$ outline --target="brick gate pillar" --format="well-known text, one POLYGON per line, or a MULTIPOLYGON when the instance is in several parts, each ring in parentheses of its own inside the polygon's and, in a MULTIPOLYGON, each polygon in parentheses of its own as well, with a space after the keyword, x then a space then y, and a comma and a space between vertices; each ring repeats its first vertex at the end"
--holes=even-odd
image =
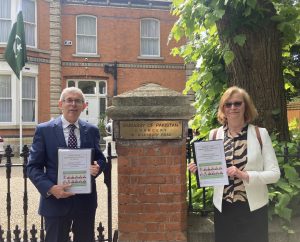
POLYGON ((114 135, 118 157, 118 226, 120 242, 147 241, 187 241, 186 168, 186 144, 187 122, 192 116, 193 110, 187 97, 179 93, 155 84, 149 84, 113 98, 112 106, 108 108, 107 115, 113 119, 114 135))

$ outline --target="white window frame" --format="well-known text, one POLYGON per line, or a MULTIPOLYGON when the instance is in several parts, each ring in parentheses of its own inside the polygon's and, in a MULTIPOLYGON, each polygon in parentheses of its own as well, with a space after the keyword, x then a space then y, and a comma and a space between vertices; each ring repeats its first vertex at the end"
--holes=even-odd
POLYGON ((140 56, 145 57, 160 57, 160 25, 160 21, 158 19, 152 18, 142 18, 140 21, 140 56), (159 31, 158 32, 158 36, 152 37, 146 36, 142 36, 142 26, 144 21, 153 21, 157 23, 158 23, 158 27, 159 31), (142 40, 144 39, 152 39, 157 40, 158 55, 152 55, 143 53, 142 50, 142 40))
MULTIPOLYGON (((11 81, 12 87, 11 85, 12 113, 12 118, 11 122, 0 122, 0 127, 3 126, 11 126, 20 124, 19 120, 20 108, 20 98, 19 94, 20 94, 19 88, 20 86, 20 82, 7 63, 8 62, 0 61, 0 75, 10 75, 11 77, 11 81)), ((22 72, 22 76, 26 76, 35 78, 35 120, 32 122, 22 122, 23 125, 30 125, 37 124, 38 122, 38 66, 29 64, 30 65, 26 65, 26 69, 24 68, 22 72)))
MULTIPOLYGON (((11 10, 10 19, 6 19, 11 21, 11 29, 13 25, 17 20, 18 8, 18 0, 11 0, 11 10)), ((34 25, 35 28, 34 33, 35 31, 34 35, 35 41, 34 45, 30 45, 26 43, 26 46, 34 48, 38 47, 37 46, 37 4, 36 0, 27 0, 33 2, 34 2, 35 6, 35 23, 30 23, 25 21, 25 19, 24 19, 24 23, 34 25)), ((0 42, 0 44, 7 44, 7 43, 9 36, 7 36, 7 41, 3 42, 0 42)), ((3 19, 1 20, 7 20, 5 19, 1 18, 3 19)), ((24 17, 24 15, 22 16, 24 17)), ((0 34, 2 34, 1 32, 0 34)))
POLYGON ((97 28, 98 30, 97 23, 97 17, 92 15, 77 15, 76 18, 76 54, 79 55, 97 55, 98 51, 98 44, 97 28), (78 33, 78 18, 81 18, 79 17, 83 17, 94 18, 95 20, 95 35, 81 35, 82 36, 96 37, 95 38, 95 51, 94 53, 90 52, 79 52, 78 47, 78 36, 80 36, 78 33))

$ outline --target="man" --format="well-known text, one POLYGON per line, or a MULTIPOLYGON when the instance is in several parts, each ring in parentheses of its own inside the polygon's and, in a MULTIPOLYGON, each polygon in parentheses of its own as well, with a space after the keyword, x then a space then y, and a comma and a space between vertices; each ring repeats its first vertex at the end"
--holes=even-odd
POLYGON ((36 129, 27 167, 28 176, 41 194, 39 210, 39 214, 45 217, 46 242, 67 242, 69 238, 69 233, 72 228, 74 242, 94 242, 94 233, 95 215, 97 204, 97 198, 95 178, 105 169, 105 158, 100 150, 99 145, 100 134, 97 127, 79 119, 80 114, 86 107, 84 95, 80 89, 73 87, 63 89, 59 102, 59 107, 62 112, 62 116, 45 123, 39 124, 36 129), (91 182, 93 191, 89 194, 75 194, 68 191, 70 184, 61 185, 57 185, 58 154, 58 148, 71 147, 70 145, 82 148, 89 148, 93 149, 93 163, 90 168, 92 177, 91 182))

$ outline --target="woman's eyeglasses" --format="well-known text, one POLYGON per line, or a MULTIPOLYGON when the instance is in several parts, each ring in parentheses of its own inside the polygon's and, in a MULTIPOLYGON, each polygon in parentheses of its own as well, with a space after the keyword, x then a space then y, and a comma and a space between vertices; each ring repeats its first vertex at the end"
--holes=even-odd
POLYGON ((236 102, 226 102, 224 105, 224 107, 229 108, 233 107, 231 106, 233 105, 235 107, 240 107, 241 106, 243 102, 242 101, 238 101, 236 102))

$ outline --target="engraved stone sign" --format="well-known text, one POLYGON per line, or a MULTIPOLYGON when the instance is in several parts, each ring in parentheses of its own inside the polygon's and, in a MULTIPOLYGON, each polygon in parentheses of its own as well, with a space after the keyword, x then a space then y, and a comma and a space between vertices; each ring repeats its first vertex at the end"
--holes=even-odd
POLYGON ((146 140, 153 139, 181 139, 183 130, 182 127, 182 120, 150 120, 140 121, 142 120, 136 121, 133 120, 129 121, 120 121, 120 139, 142 139, 146 140))

